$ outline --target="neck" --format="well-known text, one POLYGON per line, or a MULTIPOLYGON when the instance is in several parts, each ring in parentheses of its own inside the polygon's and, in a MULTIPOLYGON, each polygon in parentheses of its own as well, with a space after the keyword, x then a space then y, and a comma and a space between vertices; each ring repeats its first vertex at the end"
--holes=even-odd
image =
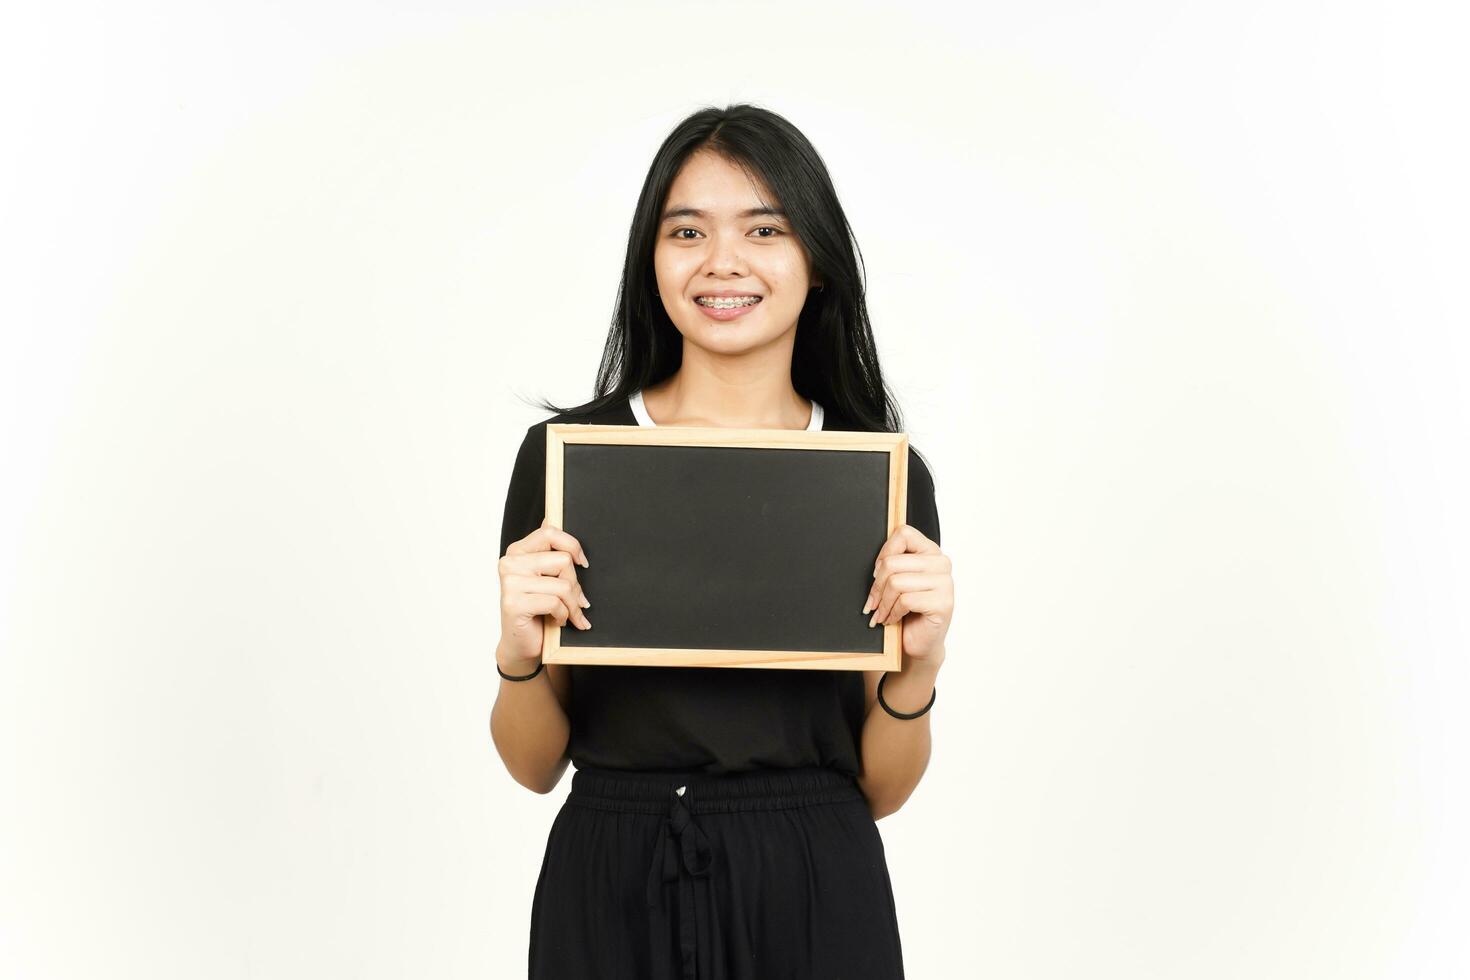
POLYGON ((805 429, 811 421, 813 405, 796 392, 790 381, 789 370, 778 374, 768 373, 757 376, 733 376, 728 372, 702 370, 686 362, 672 377, 643 391, 644 405, 653 421, 660 425, 758 428, 805 429))

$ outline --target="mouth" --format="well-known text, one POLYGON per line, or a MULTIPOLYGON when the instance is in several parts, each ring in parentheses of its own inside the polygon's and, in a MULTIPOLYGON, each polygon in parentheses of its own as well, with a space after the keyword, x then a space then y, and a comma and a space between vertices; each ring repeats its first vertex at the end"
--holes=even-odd
POLYGON ((704 295, 695 297, 694 303, 706 317, 719 322, 727 322, 749 314, 762 300, 762 296, 752 295, 704 295))
POLYGON ((701 295, 695 297, 694 302, 698 305, 707 309, 724 310, 753 306, 761 302, 763 297, 753 294, 744 295, 701 295))

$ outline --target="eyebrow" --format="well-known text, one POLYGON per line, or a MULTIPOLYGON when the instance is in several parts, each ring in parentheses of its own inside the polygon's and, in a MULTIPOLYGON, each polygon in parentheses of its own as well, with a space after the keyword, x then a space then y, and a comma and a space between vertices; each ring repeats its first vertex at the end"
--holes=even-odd
MULTIPOLYGON (((708 212, 688 206, 678 206, 665 210, 660 223, 683 217, 707 218, 708 212)), ((787 217, 784 209, 775 207, 763 206, 746 209, 737 214, 738 219, 759 216, 787 217)))

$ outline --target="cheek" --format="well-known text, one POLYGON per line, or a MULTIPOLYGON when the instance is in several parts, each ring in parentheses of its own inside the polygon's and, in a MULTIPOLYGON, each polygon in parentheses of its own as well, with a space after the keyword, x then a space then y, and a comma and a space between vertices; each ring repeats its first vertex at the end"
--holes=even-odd
POLYGON ((655 249, 653 260, 655 276, 659 281, 667 283, 671 288, 689 277, 697 266, 697 261, 691 263, 689 253, 678 249, 660 247, 655 249))
POLYGON ((778 287, 790 291, 803 292, 808 278, 806 260, 797 248, 792 247, 771 256, 771 260, 767 265, 767 273, 773 287, 778 287))

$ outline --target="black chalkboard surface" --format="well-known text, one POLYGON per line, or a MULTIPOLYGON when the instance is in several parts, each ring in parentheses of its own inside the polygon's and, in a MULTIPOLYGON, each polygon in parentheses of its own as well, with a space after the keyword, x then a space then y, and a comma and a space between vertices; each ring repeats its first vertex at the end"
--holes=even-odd
POLYGON ((878 551, 906 513, 908 436, 901 433, 605 425, 556 423, 547 425, 546 514, 552 523, 575 536, 592 559, 589 567, 575 569, 589 600, 590 631, 558 626, 552 616, 544 617, 543 662, 565 664, 749 667, 800 669, 898 670, 901 666, 900 625, 868 627, 863 609, 878 551))

